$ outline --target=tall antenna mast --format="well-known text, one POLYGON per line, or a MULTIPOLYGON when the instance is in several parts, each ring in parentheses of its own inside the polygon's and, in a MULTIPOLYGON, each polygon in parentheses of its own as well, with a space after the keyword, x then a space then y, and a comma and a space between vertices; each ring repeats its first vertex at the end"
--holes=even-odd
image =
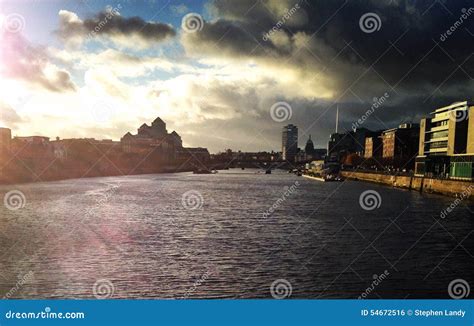
POLYGON ((336 131, 334 132, 338 133, 338 127, 339 113, 339 109, 337 104, 336 119, 336 131))

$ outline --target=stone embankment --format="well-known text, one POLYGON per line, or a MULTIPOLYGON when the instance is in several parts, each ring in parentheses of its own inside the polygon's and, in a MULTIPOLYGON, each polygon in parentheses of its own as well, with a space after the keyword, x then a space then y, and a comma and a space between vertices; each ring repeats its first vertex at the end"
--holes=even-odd
POLYGON ((353 180, 357 180, 378 183, 394 187, 403 188, 416 191, 430 193, 436 193, 456 197, 461 197, 473 199, 474 187, 474 183, 468 181, 435 179, 415 176, 391 175, 354 171, 342 171, 341 173, 343 177, 353 180))

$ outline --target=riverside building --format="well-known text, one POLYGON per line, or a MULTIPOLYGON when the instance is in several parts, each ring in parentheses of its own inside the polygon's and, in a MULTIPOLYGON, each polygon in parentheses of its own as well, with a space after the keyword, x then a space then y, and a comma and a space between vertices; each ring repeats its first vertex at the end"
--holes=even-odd
POLYGON ((11 130, 8 128, 0 128, 0 161, 3 157, 4 160, 10 152, 11 140, 11 130))
POLYGON ((464 101, 440 108, 431 113, 431 117, 422 119, 420 123, 420 132, 419 151, 416 161, 416 175, 420 176, 437 177, 464 180, 474 180, 474 104, 464 101))

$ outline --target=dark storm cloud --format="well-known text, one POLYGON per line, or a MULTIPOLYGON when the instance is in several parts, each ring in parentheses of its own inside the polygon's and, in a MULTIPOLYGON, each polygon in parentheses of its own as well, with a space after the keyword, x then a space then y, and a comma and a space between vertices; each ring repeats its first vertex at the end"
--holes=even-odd
MULTIPOLYGON (((157 22, 148 22, 139 17, 130 17, 126 18, 121 16, 118 7, 97 13, 94 17, 81 20, 73 13, 68 11, 60 11, 60 25, 57 33, 61 39, 65 40, 76 37, 93 37, 97 36, 120 37, 138 37, 142 40, 148 42, 159 42, 174 36, 176 33, 174 29, 171 25, 157 22)), ((133 42, 131 39, 130 46, 133 47, 133 42)))
POLYGON ((453 99, 460 100, 472 98, 472 94, 464 92, 473 86, 474 68, 473 44, 474 26, 474 6, 470 0, 451 1, 377 0, 345 1, 341 0, 325 1, 266 1, 256 2, 252 0, 233 1, 227 0, 215 0, 210 3, 210 11, 217 18, 206 23, 200 32, 183 36, 183 41, 189 54, 234 58, 244 57, 289 66, 300 70, 305 74, 322 73, 335 79, 336 97, 341 101, 352 102, 356 113, 360 102, 369 102, 374 96, 380 96, 387 91, 392 93, 392 112, 403 115, 408 112, 415 117, 420 112, 429 112, 435 106, 447 104, 453 99), (366 13, 376 14, 380 19, 380 28, 370 33, 364 32, 359 25, 359 20, 366 13), (271 30, 276 31, 265 41, 265 37, 271 30), (450 35, 444 34, 451 29, 450 35))
POLYGON ((253 1, 244 1, 214 0, 211 6, 212 10, 220 19, 206 23, 202 31, 189 36, 187 40, 191 50, 204 51, 208 54, 213 51, 215 55, 226 54, 236 56, 291 58, 291 62, 302 67, 316 65, 327 68, 328 72, 338 74, 341 89, 347 88, 367 69, 371 68, 381 75, 368 74, 376 79, 384 78, 390 85, 410 88, 414 86, 438 86, 457 69, 463 73, 453 75, 449 82, 469 81, 474 74, 474 59, 468 59, 474 48, 472 44, 473 37, 469 32, 474 33, 474 8, 471 17, 466 13, 468 17, 452 35, 441 41, 442 35, 462 17, 464 9, 468 10, 473 2, 462 0, 454 2, 412 1, 315 1, 307 2, 285 1, 265 1, 257 4, 253 1), (263 37, 285 15, 281 8, 290 9, 296 5, 300 6, 280 29, 290 38, 290 46, 281 46, 276 42, 264 41, 263 37), (359 26, 360 17, 368 12, 377 14, 380 18, 381 25, 379 30, 372 33, 364 33, 359 26), (311 37, 302 49, 295 40, 303 35, 311 37), (350 76, 351 72, 358 72, 355 76, 350 76))
MULTIPOLYGON (((474 7, 472 13, 443 44, 439 38, 463 15, 463 9, 468 9, 474 5, 470 0, 460 0, 455 2, 441 1, 437 4, 431 1, 344 1, 340 0, 303 2, 293 1, 266 1, 256 4, 252 0, 235 2, 227 0, 216 0, 211 3, 215 13, 227 19, 208 23, 198 36, 206 40, 219 41, 219 48, 232 48, 237 53, 249 55, 263 54, 264 52, 247 52, 260 45, 265 50, 281 51, 282 55, 289 54, 271 42, 266 42, 261 38, 275 26, 283 16, 285 11, 279 8, 289 9, 297 5, 301 7, 282 25, 281 30, 286 32, 291 39, 301 32, 319 41, 307 43, 314 46, 315 54, 326 64, 335 58, 329 55, 338 54, 337 59, 351 63, 359 63, 365 66, 374 64, 394 77, 401 77, 405 70, 401 71, 401 65, 411 68, 435 46, 435 41, 441 44, 448 54, 438 49, 426 57, 423 62, 434 65, 441 60, 449 64, 454 59, 464 60, 466 56, 472 54, 474 47, 467 45, 474 37, 467 31, 474 28, 474 7), (376 13, 381 19, 381 29, 372 33, 364 33, 359 26, 359 20, 365 13, 376 13), (329 53, 321 53, 320 42, 333 50, 329 53), (393 42, 400 52, 389 44, 393 42), (350 42, 353 50, 346 45, 350 42)), ((443 66, 433 71, 427 68, 428 75, 436 76, 435 72, 443 66)))

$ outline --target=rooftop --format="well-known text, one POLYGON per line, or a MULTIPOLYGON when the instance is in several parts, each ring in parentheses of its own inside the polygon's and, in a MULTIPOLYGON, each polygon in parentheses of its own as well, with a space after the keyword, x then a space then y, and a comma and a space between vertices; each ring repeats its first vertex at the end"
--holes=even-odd
POLYGON ((468 101, 465 101, 461 102, 456 102, 448 106, 437 109, 433 112, 429 113, 431 114, 435 114, 443 112, 448 111, 459 108, 464 108, 473 105, 472 103, 468 103, 468 101))

